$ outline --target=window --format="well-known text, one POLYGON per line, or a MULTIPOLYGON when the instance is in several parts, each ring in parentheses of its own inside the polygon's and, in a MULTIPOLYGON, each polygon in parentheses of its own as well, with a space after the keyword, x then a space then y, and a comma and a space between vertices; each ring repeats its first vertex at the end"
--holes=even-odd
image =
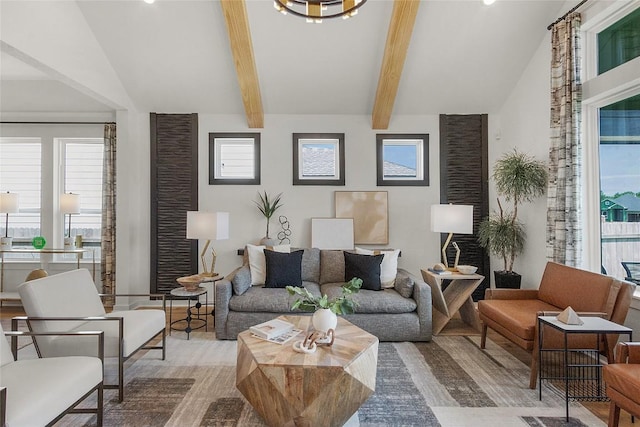
MULTIPOLYGON (((14 238, 14 244, 29 244, 33 237, 41 234, 41 140, 37 138, 0 138, 0 191, 5 192, 17 193, 19 200, 19 212, 9 214, 8 231, 8 236, 14 238)), ((5 214, 0 229, 3 237, 6 233, 5 224, 5 214)))
POLYGON ((248 185, 253 184, 260 185, 260 133, 209 133, 209 184, 241 184, 248 185))
POLYGON ((341 186, 345 185, 344 133, 293 133, 293 185, 332 185, 341 186))
POLYGON ((640 9, 638 9, 628 15, 602 31, 597 36, 598 50, 598 74, 601 74, 635 58, 640 56, 640 9))
MULTIPOLYGON (((82 235, 84 246, 96 246, 98 260, 101 235, 103 132, 102 126, 68 126, 60 125, 48 126, 8 125, 3 127, 3 135, 0 139, 0 190, 19 194, 19 213, 9 215, 8 233, 13 239, 13 247, 32 247, 32 239, 37 236, 44 236, 47 248, 62 248, 67 223, 60 211, 59 202, 60 195, 67 192, 80 194, 80 214, 73 215, 72 236, 82 235)), ((11 254, 10 259, 34 259, 32 254, 11 254)), ((72 260, 76 257, 56 257, 55 260, 72 260)), ((5 222, 1 221, 0 232, 4 234, 5 222)))
POLYGON ((428 134, 376 134, 377 154, 377 186, 429 186, 428 171, 428 134))
POLYGON ((95 137, 90 139, 55 139, 61 150, 61 159, 63 159, 63 177, 61 189, 58 194, 67 193, 80 194, 80 214, 73 215, 71 236, 81 235, 84 244, 99 243, 101 238, 102 191, 103 151, 103 140, 95 137))

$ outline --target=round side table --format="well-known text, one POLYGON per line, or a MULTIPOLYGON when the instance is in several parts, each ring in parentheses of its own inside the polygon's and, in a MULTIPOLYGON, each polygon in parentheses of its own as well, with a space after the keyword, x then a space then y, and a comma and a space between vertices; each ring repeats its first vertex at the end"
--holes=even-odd
POLYGON ((202 287, 199 287, 194 290, 188 290, 183 287, 175 288, 170 291, 170 319, 169 317, 170 328, 169 332, 171 335, 171 330, 183 331, 187 333, 187 340, 189 340, 191 331, 204 327, 207 332, 207 319, 206 308, 208 305, 208 297, 206 288, 202 287), (174 299, 186 299, 188 302, 188 307, 186 313, 186 317, 172 322, 172 304, 174 299), (204 294, 205 296, 205 312, 201 314, 200 310, 202 306, 200 300, 200 296, 204 294), (174 327, 174 324, 186 321, 186 328, 174 327), (198 323, 192 327, 192 322, 198 323), (195 300, 195 305, 190 303, 195 300), (195 313, 192 311, 197 310, 195 313))

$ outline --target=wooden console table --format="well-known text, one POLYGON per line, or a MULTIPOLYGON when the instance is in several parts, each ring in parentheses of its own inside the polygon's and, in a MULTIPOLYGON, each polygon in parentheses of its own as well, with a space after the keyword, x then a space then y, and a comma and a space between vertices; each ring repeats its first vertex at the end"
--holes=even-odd
POLYGON ((480 322, 471 295, 484 279, 484 276, 477 274, 466 275, 455 272, 451 274, 441 275, 432 272, 426 269, 421 269, 423 280, 431 287, 433 310, 432 328, 434 334, 439 334, 449 322, 456 312, 459 312, 463 322, 473 328, 476 332, 480 332, 480 322), (442 288, 443 279, 452 281, 443 292, 442 288))

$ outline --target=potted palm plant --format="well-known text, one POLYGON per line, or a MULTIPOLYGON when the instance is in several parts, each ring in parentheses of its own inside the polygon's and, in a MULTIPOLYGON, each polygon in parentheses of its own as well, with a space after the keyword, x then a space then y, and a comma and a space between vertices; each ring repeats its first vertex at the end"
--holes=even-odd
POLYGON ((479 244, 493 254, 502 258, 504 265, 503 270, 494 272, 494 276, 497 287, 520 288, 521 276, 513 271, 513 265, 516 258, 523 251, 526 238, 524 226, 518 219, 518 208, 524 202, 530 202, 544 194, 547 184, 548 174, 546 164, 515 149, 505 154, 496 162, 492 176, 499 196, 497 200, 499 211, 493 213, 480 224, 478 236, 479 244), (500 195, 513 206, 511 210, 504 208, 500 199, 500 195))
POLYGON ((265 236, 261 241, 261 243, 269 244, 272 243, 269 234, 269 228, 270 220, 274 213, 278 209, 282 206, 281 201, 282 193, 280 193, 273 198, 271 198, 265 190, 263 195, 258 191, 259 200, 255 200, 254 202, 259 210, 266 219, 266 232, 265 236))

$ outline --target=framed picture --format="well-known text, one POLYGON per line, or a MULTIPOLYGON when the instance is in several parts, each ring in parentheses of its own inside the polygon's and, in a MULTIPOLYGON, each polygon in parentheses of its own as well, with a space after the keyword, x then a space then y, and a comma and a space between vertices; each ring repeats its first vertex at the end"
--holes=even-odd
POLYGON ((328 185, 345 186, 344 133, 293 133, 293 185, 328 185))
POLYGON ((429 186, 429 159, 428 134, 376 134, 377 160, 377 186, 429 186))
POLYGON ((221 184, 260 185, 260 133, 209 133, 209 185, 221 184))
POLYGON ((388 193, 385 191, 335 191, 335 218, 353 218, 354 228, 354 244, 388 244, 388 193))
POLYGON ((311 218, 312 230, 312 243, 311 247, 322 249, 339 250, 350 250, 354 248, 354 222, 352 218, 343 219, 333 218, 311 218))

